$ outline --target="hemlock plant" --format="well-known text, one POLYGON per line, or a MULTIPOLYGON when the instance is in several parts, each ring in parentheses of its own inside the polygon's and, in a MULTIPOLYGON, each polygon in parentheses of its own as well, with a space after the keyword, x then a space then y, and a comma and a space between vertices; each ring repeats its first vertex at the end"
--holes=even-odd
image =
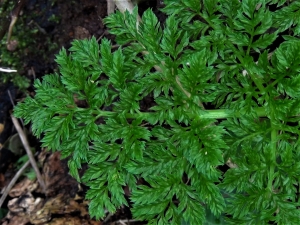
POLYGON ((137 7, 132 14, 116 12, 104 20, 120 46, 116 50, 106 38, 99 45, 95 38, 73 42, 69 54, 63 48, 55 59, 60 67, 60 74, 50 74, 35 82, 36 94, 34 98, 28 97, 15 108, 15 116, 25 119, 26 123, 32 122, 33 133, 42 138, 43 146, 61 151, 62 157, 69 157, 70 174, 90 187, 85 197, 90 200, 89 213, 98 219, 105 217, 105 209, 112 213, 123 205, 130 205, 134 218, 147 221, 151 224, 189 224, 194 225, 210 223, 208 218, 228 224, 300 224, 299 200, 300 157, 299 134, 300 94, 300 1, 267 0, 263 1, 253 0, 202 0, 164 0, 166 6, 163 10, 169 17, 162 26, 151 10, 146 10, 137 26, 137 7), (83 177, 79 177, 78 171, 83 163, 88 163, 88 168, 83 177), (124 189, 125 185, 130 189, 129 200, 125 198, 124 189))

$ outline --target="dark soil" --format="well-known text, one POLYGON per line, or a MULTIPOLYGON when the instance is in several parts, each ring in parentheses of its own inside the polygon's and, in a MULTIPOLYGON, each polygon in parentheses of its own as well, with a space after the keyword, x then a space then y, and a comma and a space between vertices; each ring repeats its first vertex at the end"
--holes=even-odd
MULTIPOLYGON (((39 29, 47 33, 38 32, 34 38, 36 43, 34 51, 32 51, 23 58, 24 62, 24 71, 34 68, 36 79, 46 74, 51 73, 56 70, 57 66, 54 60, 55 56, 62 47, 67 49, 71 46, 71 42, 75 39, 80 39, 89 38, 94 35, 96 39, 103 38, 107 38, 113 41, 115 36, 109 34, 108 30, 103 23, 103 18, 107 17, 107 7, 106 0, 74 0, 70 1, 60 0, 28 0, 28 3, 24 7, 23 14, 27 17, 24 26, 39 27, 39 29)), ((165 15, 159 11, 159 8, 163 6, 161 0, 149 0, 139 5, 139 10, 140 16, 146 9, 151 8, 162 23, 166 19, 165 15)))

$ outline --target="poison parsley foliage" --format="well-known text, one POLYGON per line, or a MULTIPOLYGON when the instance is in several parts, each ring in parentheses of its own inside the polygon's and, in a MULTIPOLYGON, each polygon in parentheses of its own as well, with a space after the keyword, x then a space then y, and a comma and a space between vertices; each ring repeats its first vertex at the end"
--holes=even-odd
POLYGON ((300 217, 298 191, 300 171, 299 137, 300 81, 299 73, 300 64, 298 32, 299 3, 295 1, 267 0, 244 1, 206 0, 183 0, 177 1, 165 0, 166 7, 161 10, 169 16, 163 25, 151 10, 145 10, 141 20, 137 23, 137 8, 130 14, 117 12, 104 19, 111 33, 115 35, 119 48, 115 49, 107 38, 98 43, 95 38, 73 42, 69 51, 62 49, 56 57, 60 72, 35 81, 36 96, 27 98, 15 108, 15 116, 24 118, 26 124, 31 122, 33 132, 49 149, 61 151, 62 157, 69 157, 70 173, 78 180, 89 186, 86 198, 90 200, 89 210, 91 215, 99 219, 105 217, 105 209, 112 213, 123 205, 129 206, 135 218, 147 221, 151 224, 202 224, 219 220, 231 224, 297 224, 300 217), (81 178, 78 170, 86 163, 89 167, 81 178), (129 199, 125 197, 124 186, 129 199))

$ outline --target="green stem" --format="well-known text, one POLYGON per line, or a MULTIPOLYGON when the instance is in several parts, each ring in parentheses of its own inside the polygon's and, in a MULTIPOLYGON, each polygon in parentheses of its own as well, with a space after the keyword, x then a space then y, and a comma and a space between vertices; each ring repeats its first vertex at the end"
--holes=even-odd
MULTIPOLYGON (((246 115, 244 109, 239 112, 234 112, 233 110, 225 109, 218 109, 214 110, 203 110, 201 114, 187 113, 191 119, 192 118, 198 117, 202 119, 223 119, 235 117, 241 117, 242 115, 246 115)), ((135 114, 127 113, 125 114, 126 118, 131 119, 139 118, 143 118, 145 120, 154 114, 156 114, 156 112, 141 112, 139 113, 133 113, 135 114)), ((121 113, 116 112, 97 110, 95 112, 96 118, 105 117, 114 117, 120 114, 121 113)), ((262 117, 266 116, 266 113, 264 108, 262 107, 258 107, 253 110, 257 113, 258 117, 262 117)))
POLYGON ((277 141, 277 130, 273 122, 274 121, 274 117, 272 114, 270 119, 271 125, 271 137, 270 156, 270 160, 271 164, 269 170, 268 184, 268 188, 272 193, 273 188, 272 187, 274 178, 275 170, 276 157, 277 141))
POLYGON ((250 47, 253 41, 254 35, 253 34, 254 32, 252 28, 251 33, 252 31, 251 35, 248 46, 246 55, 249 55, 250 53, 251 47, 250 47))

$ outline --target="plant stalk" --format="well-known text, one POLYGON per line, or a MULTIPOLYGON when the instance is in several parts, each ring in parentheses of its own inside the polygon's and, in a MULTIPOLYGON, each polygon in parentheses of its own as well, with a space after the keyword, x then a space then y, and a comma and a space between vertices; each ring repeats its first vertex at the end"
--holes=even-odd
MULTIPOLYGON (((201 115, 193 113, 187 113, 191 119, 197 117, 203 119, 223 119, 235 117, 240 117, 246 114, 247 113, 243 110, 242 110, 238 112, 234 112, 233 110, 225 109, 217 109, 213 110, 203 110, 203 112, 201 115)), ((141 117, 145 120, 147 120, 147 118, 151 117, 157 112, 140 112, 135 114, 129 113, 125 113, 125 117, 129 119, 141 118, 141 117)), ((120 114, 119 112, 114 112, 108 111, 98 110, 94 113, 97 114, 96 118, 103 117, 114 117, 120 114)), ((259 107, 255 109, 254 110, 258 117, 263 117, 267 116, 267 115, 264 108, 263 107, 259 107)))
POLYGON ((267 188, 271 191, 269 192, 273 192, 273 184, 275 169, 276 158, 277 140, 277 131, 276 126, 275 128, 273 121, 274 121, 274 117, 272 114, 270 119, 271 127, 271 137, 270 150, 269 148, 270 154, 270 162, 271 164, 269 170, 268 184, 267 188))

